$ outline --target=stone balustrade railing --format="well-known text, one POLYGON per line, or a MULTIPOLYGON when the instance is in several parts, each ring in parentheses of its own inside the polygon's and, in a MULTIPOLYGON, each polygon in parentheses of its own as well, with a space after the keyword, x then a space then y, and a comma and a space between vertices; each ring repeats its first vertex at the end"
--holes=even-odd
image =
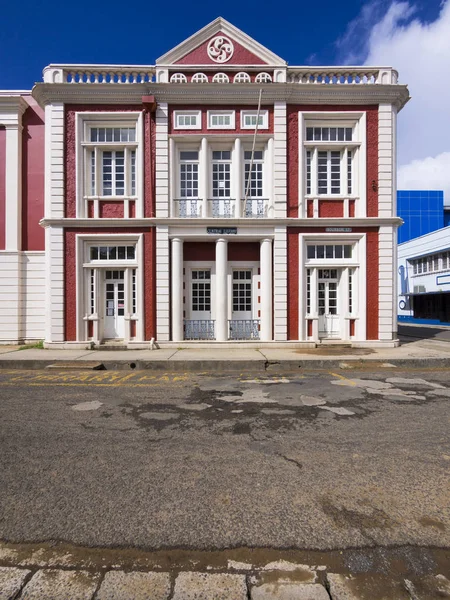
POLYGON ((287 83, 309 84, 328 85, 332 84, 349 85, 374 84, 398 84, 398 72, 391 68, 359 67, 352 67, 344 66, 342 67, 296 67, 288 68, 287 75, 287 83))
POLYGON ((155 82, 155 68, 147 66, 130 66, 124 67, 116 65, 50 65, 44 69, 44 83, 110 84, 129 84, 155 82))
MULTIPOLYGON (((383 84, 390 85, 398 83, 398 72, 389 67, 354 67, 344 66, 342 67, 288 67, 288 69, 279 69, 274 79, 275 83, 289 83, 327 85, 340 85, 383 84)), ((49 65, 44 70, 44 83, 112 84, 130 84, 156 82, 156 67, 152 66, 87 65, 49 65)), ((168 80, 161 70, 158 76, 158 82, 164 82, 168 80)))

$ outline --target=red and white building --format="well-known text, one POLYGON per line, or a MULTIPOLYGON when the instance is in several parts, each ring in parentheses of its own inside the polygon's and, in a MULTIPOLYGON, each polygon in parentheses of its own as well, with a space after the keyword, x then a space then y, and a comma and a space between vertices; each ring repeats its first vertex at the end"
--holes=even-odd
POLYGON ((130 347, 145 347, 153 337, 159 342, 210 341, 296 342, 307 346, 338 340, 358 346, 396 345, 396 229, 401 221, 396 215, 396 115, 409 98, 407 86, 398 84, 396 71, 389 67, 289 67, 286 62, 220 17, 160 58, 155 66, 49 65, 31 92, 0 92, 0 340, 5 343, 43 338, 48 346, 74 347, 118 339, 130 347))

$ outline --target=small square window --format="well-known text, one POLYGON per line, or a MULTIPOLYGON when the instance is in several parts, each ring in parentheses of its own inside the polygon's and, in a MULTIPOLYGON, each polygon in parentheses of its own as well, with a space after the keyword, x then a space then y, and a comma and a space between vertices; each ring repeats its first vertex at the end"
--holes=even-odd
POLYGON ((201 129, 201 111, 174 111, 174 129, 195 129, 193 130, 201 129))
POLYGON ((208 129, 235 129, 235 111, 208 111, 208 129))
POLYGON ((254 110, 250 111, 243 110, 245 111, 241 111, 241 129, 255 129, 258 121, 258 129, 268 129, 268 110, 261 110, 258 118, 258 111, 254 110))

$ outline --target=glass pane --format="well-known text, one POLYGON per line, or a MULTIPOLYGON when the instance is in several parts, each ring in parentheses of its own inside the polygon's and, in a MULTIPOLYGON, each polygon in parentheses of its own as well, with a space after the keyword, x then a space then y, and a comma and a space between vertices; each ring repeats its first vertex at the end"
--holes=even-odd
POLYGON ((311 245, 307 247, 307 258, 310 259, 314 259, 315 257, 315 251, 316 247, 312 245, 311 245))
POLYGON ((90 250, 90 259, 93 260, 97 260, 98 258, 98 247, 91 247, 90 250))
POLYGON ((117 258, 120 260, 124 260, 126 255, 126 248, 123 246, 119 246, 118 249, 118 254, 117 258))
POLYGON ((127 259, 132 260, 136 259, 135 258, 135 247, 133 246, 128 246, 127 249, 127 259))
POLYGON ((106 247, 100 247, 99 250, 99 259, 102 260, 107 260, 108 256, 108 248, 106 247))

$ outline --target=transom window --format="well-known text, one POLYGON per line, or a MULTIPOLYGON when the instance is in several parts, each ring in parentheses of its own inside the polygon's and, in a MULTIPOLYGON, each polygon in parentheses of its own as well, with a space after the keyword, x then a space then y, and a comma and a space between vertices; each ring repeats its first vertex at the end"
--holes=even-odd
POLYGON ((241 111, 241 129, 255 129, 257 125, 259 129, 268 129, 268 110, 261 110, 258 119, 258 111, 241 111))
POLYGON ((100 261, 109 260, 135 260, 136 256, 136 245, 105 246, 90 246, 90 260, 93 261, 102 260, 100 261))
POLYGON ((208 111, 208 129, 234 129, 235 125, 235 111, 208 111))
POLYGON ((352 250, 353 246, 350 244, 337 244, 333 245, 307 245, 307 259, 350 259, 352 256, 352 250))
POLYGON ((90 142, 136 142, 136 131, 135 127, 92 127, 90 130, 90 142))
POLYGON ((174 111, 174 129, 201 129, 201 111, 174 111))
POLYGON ((306 141, 352 141, 353 129, 350 127, 306 127, 306 141))

